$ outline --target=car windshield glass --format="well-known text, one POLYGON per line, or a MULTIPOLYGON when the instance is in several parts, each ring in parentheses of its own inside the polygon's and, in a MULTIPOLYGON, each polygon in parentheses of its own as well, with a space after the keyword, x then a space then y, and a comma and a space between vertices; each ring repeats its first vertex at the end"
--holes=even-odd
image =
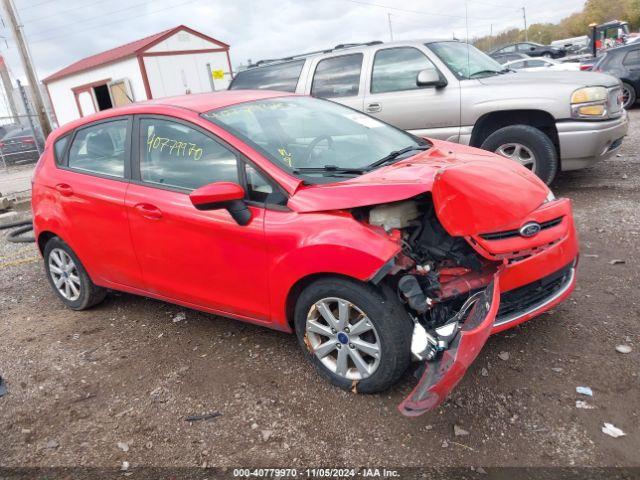
POLYGON ((297 176, 321 179, 325 177, 333 178, 360 175, 366 171, 418 153, 429 143, 357 111, 329 101, 305 97, 280 97, 243 103, 205 113, 204 117, 232 133, 267 156, 274 163, 297 176))
POLYGON ((490 57, 473 46, 465 43, 453 41, 441 42, 430 43, 426 45, 429 48, 440 58, 459 79, 471 79, 495 75, 504 72, 504 67, 490 57))

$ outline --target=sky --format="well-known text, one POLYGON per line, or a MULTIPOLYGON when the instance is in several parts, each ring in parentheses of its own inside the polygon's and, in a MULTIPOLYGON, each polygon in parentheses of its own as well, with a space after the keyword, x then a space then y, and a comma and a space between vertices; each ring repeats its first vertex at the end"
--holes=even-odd
MULTIPOLYGON (((37 73, 40 79, 82 58, 181 24, 189 26, 230 45, 230 52, 233 66, 265 58, 273 58, 331 47, 342 43, 390 40, 389 13, 394 39, 451 38, 465 39, 467 35, 471 38, 523 26, 522 7, 526 7, 527 23, 555 22, 582 8, 585 0, 409 0, 150 0, 13 0, 25 32, 37 73)), ((6 58, 13 80, 25 78, 13 38, 6 24, 0 27, 0 53, 6 58)))

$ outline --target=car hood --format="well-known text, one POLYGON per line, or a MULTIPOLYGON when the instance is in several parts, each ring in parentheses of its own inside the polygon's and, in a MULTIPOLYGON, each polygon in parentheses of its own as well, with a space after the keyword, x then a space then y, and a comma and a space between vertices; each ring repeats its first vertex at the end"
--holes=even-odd
POLYGON ((400 201, 431 191, 437 215, 448 233, 455 236, 463 236, 494 231, 520 221, 544 202, 549 189, 528 169, 512 161, 486 151, 447 142, 433 141, 434 145, 432 149, 386 167, 380 168, 359 177, 336 183, 300 187, 289 200, 288 207, 299 213, 340 210, 400 201))
POLYGON ((482 84, 494 86, 509 85, 530 85, 538 90, 542 84, 566 85, 578 88, 585 86, 597 86, 614 87, 619 85, 619 81, 615 78, 609 75, 601 73, 580 71, 547 71, 521 71, 500 75, 496 75, 479 79, 482 84))

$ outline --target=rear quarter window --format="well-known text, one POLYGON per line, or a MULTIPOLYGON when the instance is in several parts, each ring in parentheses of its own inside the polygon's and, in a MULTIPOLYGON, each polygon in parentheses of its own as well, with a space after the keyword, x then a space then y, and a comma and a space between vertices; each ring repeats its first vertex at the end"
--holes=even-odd
POLYGON ((281 91, 291 93, 295 92, 297 85, 305 60, 300 60, 293 62, 270 66, 258 67, 245 70, 236 74, 234 79, 229 88, 230 90, 239 89, 264 89, 281 91))
POLYGON ((71 136, 67 135, 57 140, 54 144, 54 157, 56 165, 60 165, 64 164, 64 155, 71 136))

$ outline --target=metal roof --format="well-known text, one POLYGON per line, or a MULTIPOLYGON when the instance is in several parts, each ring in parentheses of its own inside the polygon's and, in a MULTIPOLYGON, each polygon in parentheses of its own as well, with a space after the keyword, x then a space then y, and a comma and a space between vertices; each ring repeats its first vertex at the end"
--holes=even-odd
POLYGON ((43 80, 44 83, 49 83, 53 81, 109 63, 138 55, 154 45, 180 31, 186 31, 200 37, 217 44, 222 48, 228 49, 229 45, 203 34, 183 25, 178 26, 117 47, 82 59, 54 73, 43 80))

